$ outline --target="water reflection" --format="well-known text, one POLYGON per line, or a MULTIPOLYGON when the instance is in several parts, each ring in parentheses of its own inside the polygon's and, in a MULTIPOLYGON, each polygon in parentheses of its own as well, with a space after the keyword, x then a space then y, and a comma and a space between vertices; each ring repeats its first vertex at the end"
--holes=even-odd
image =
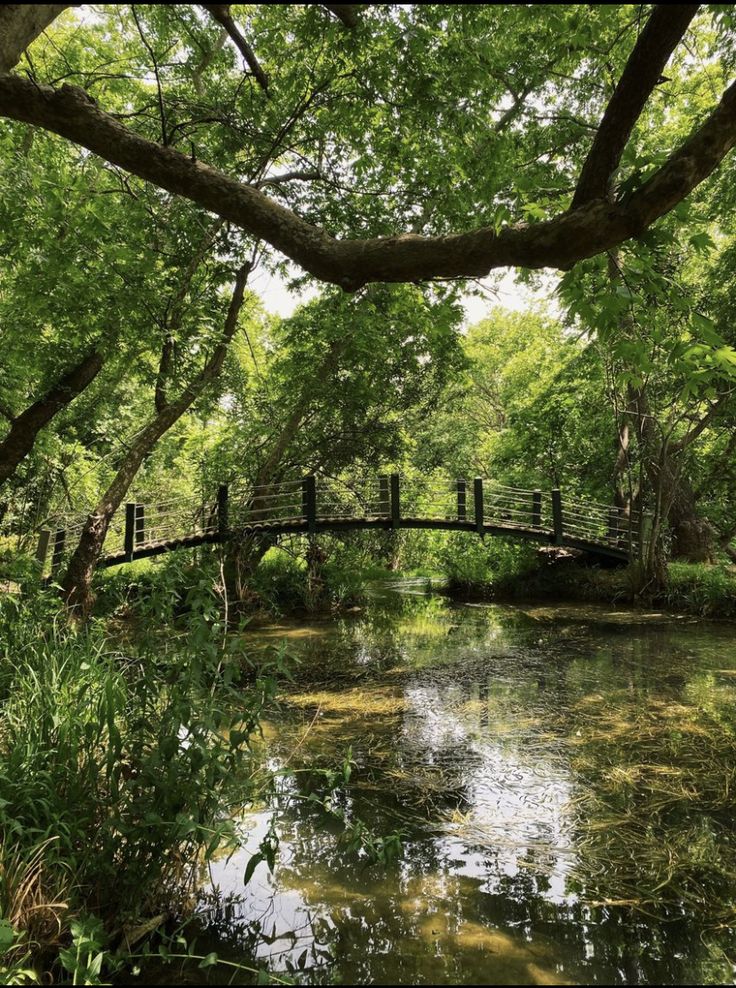
POLYGON ((733 981, 733 808, 727 776, 736 763, 733 709, 736 655, 732 629, 649 617, 638 623, 598 610, 455 606, 438 597, 394 595, 377 600, 361 615, 308 628, 282 628, 248 636, 250 652, 285 637, 300 660, 295 682, 267 731, 266 756, 291 769, 270 806, 246 819, 251 835, 247 850, 212 867, 213 890, 203 908, 211 936, 235 957, 255 958, 272 972, 291 972, 299 983, 447 984, 720 983, 733 981), (334 797, 349 819, 362 821, 375 836, 401 829, 404 843, 398 860, 376 865, 340 840, 341 825, 316 802, 324 769, 339 766, 350 746, 355 764, 348 784, 334 797), (260 864, 247 888, 242 880, 248 858, 265 833, 273 811, 278 814, 281 849, 273 876, 260 864))

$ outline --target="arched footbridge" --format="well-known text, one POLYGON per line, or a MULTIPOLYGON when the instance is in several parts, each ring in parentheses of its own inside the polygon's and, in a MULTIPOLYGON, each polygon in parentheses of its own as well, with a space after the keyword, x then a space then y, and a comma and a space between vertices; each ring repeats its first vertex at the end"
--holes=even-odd
MULTIPOLYGON (((484 478, 437 485, 423 480, 408 481, 396 474, 375 477, 356 487, 315 475, 258 486, 241 483, 223 484, 211 496, 159 500, 151 497, 128 503, 113 517, 100 566, 118 565, 188 547, 222 543, 255 534, 270 535, 336 533, 359 530, 390 530, 415 529, 474 532, 481 536, 501 536, 585 551, 602 559, 626 562, 638 557, 642 522, 638 513, 625 514, 617 507, 570 495, 558 489, 542 490, 514 488, 484 478)), ((37 557, 43 572, 56 572, 80 536, 87 516, 57 517, 38 533, 37 557)))

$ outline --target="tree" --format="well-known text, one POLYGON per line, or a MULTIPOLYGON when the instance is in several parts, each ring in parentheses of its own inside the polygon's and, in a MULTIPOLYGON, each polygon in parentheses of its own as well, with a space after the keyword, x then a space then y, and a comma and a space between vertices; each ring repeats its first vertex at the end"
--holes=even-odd
MULTIPOLYGON (((124 51, 129 53, 131 32, 136 29, 157 87, 108 85, 98 71, 88 77, 99 97, 67 82, 58 89, 39 77, 34 57, 29 60, 31 79, 9 71, 42 28, 54 33, 60 8, 47 5, 30 26, 27 8, 21 5, 4 9, 5 41, 0 82, 0 114, 59 134, 125 170, 195 202, 269 244, 317 278, 353 291, 370 282, 482 276, 502 265, 567 267, 642 234, 712 174, 736 142, 736 84, 730 85, 705 119, 688 119, 690 133, 638 181, 614 185, 619 168, 633 149, 668 64, 698 11, 698 5, 655 5, 642 31, 632 8, 543 10, 541 17, 555 16, 543 67, 530 58, 506 64, 502 60, 526 38, 539 9, 527 14, 508 8, 420 5, 399 10, 372 8, 342 16, 340 25, 310 7, 267 8, 254 15, 265 48, 256 61, 268 69, 260 74, 230 13, 223 23, 222 8, 205 7, 236 41, 258 83, 250 89, 246 111, 233 97, 233 66, 225 80, 209 74, 208 82, 216 88, 205 108, 192 99, 193 77, 201 80, 215 62, 221 68, 230 51, 216 54, 211 25, 175 9, 150 13, 146 24, 121 17, 124 51), (498 189, 480 204, 481 227, 452 234, 449 225, 461 220, 434 198, 417 211, 417 199, 396 213, 388 175, 394 165, 379 155, 379 165, 357 178, 384 180, 374 195, 387 197, 389 209, 379 209, 331 234, 319 214, 310 219, 310 195, 297 210, 267 192, 334 173, 333 192, 351 181, 365 140, 380 144, 388 120, 400 128, 406 145, 397 163, 416 176, 425 158, 418 144, 427 136, 413 129, 410 106, 422 85, 425 105, 431 105, 436 76, 452 83, 444 100, 437 104, 440 131, 454 157, 466 135, 458 120, 458 108, 473 99, 486 111, 500 99, 512 100, 494 124, 522 148, 525 141, 511 128, 533 114, 534 94, 551 87, 558 110, 550 127, 537 123, 530 143, 562 134, 579 107, 581 92, 589 92, 612 61, 620 70, 612 98, 601 107, 582 161, 578 149, 559 168, 554 155, 546 171, 555 181, 546 201, 520 202, 523 221, 507 222, 510 212, 498 189), (267 134, 275 111, 291 103, 290 139, 281 156, 289 171, 278 176, 262 171, 245 182, 231 176, 259 142, 238 154, 231 138, 267 134), (396 40, 401 53, 418 47, 419 60, 399 59, 401 72, 388 72, 370 56, 396 40), (144 122, 136 129, 99 105, 100 96, 120 105, 123 87, 129 104, 122 116, 144 122), (374 109, 375 133, 368 137, 366 108, 374 109), (472 38, 469 60, 462 60, 460 45, 472 38), (334 68, 325 70, 324 46, 328 45, 334 68), (360 226, 378 229, 378 234, 355 236, 360 226), (578 165, 578 182, 571 182, 570 165, 578 165), (324 162, 333 148, 343 160, 324 162), (492 38, 496 52, 489 65, 487 53, 492 38), (286 38, 295 38, 297 51, 290 52, 286 38), (408 232, 400 226, 414 213, 408 232), (203 149, 212 163, 198 160, 203 149), (430 236, 414 229, 435 228, 430 236), (312 170, 292 166, 312 162, 312 170)), ((726 66, 729 42, 718 35, 708 53, 726 66)), ((693 70, 680 58, 667 70, 684 79, 693 70)), ((489 185, 476 147, 474 161, 480 188, 489 185)), ((730 15, 716 10, 717 24, 729 22, 730 15)), ((88 44, 101 43, 89 29, 88 44)), ((591 125, 577 121, 585 134, 591 125)))
POLYGON ((112 481, 86 522, 62 582, 62 588, 66 600, 73 609, 85 617, 93 604, 91 588, 92 580, 111 520, 122 502, 143 461, 163 435, 167 432, 218 377, 222 369, 228 347, 237 330, 240 311, 244 300, 245 287, 251 264, 242 264, 235 275, 234 286, 221 333, 199 370, 176 397, 170 398, 161 381, 167 365, 170 348, 164 343, 155 403, 155 412, 138 432, 125 454, 112 481))
MULTIPOLYGON (((229 370, 229 385, 220 414, 223 429, 210 452, 207 473, 211 487, 227 478, 261 494, 285 479, 300 479, 306 471, 341 477, 350 485, 400 459, 406 438, 404 417, 411 412, 414 419, 430 413, 449 379, 456 373, 460 356, 457 337, 461 314, 452 292, 438 292, 413 286, 373 286, 360 300, 330 289, 297 310, 290 318, 261 328, 260 339, 249 339, 248 346, 234 351, 229 370)), ((228 550, 228 577, 233 599, 243 600, 253 573, 271 540, 255 536, 234 538, 228 550)), ((248 508, 259 511, 259 496, 254 494, 248 508)))

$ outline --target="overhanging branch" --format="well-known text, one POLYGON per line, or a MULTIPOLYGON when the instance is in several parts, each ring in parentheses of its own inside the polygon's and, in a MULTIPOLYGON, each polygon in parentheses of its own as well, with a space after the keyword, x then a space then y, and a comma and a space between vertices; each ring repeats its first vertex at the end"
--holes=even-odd
POLYGON ((611 179, 618 166, 621 156, 635 126, 671 55, 699 8, 698 4, 683 5, 675 4, 670 5, 660 4, 653 10, 628 59, 620 79, 602 118, 589 153, 582 168, 572 204, 573 210, 596 198, 607 196, 611 179))
POLYGON ((640 189, 623 202, 610 203, 598 200, 547 221, 506 227, 498 233, 490 227, 435 238, 408 234, 362 240, 338 240, 253 187, 236 181, 216 169, 140 136, 100 109, 83 90, 68 85, 55 90, 13 75, 0 76, 0 115, 42 127, 75 142, 124 169, 175 194, 182 195, 272 245, 317 278, 352 291, 374 281, 402 282, 443 277, 481 277, 496 267, 566 267, 611 248, 644 231, 707 178, 736 143, 736 83, 727 89, 720 103, 702 125, 640 189))
POLYGON ((71 5, 65 4, 53 4, 25 5, 5 4, 0 7, 0 72, 8 72, 17 64, 26 48, 58 17, 61 12, 71 5))
POLYGON ((323 6, 342 22, 344 26, 351 30, 358 26, 358 14, 360 10, 360 5, 342 4, 331 5, 323 4, 323 6))
POLYGON ((251 72, 264 92, 268 92, 268 79, 254 53, 231 15, 229 3, 219 5, 201 5, 205 10, 223 27, 243 56, 251 72))

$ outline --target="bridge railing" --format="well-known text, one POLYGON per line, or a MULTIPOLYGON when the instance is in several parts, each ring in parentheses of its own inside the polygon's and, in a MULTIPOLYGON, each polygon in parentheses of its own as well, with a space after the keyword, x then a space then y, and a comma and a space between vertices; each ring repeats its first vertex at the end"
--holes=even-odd
POLYGON ((126 505, 122 544, 122 551, 129 555, 133 551, 156 547, 178 541, 218 534, 219 528, 219 505, 216 497, 204 499, 194 496, 168 501, 133 502, 126 505))
POLYGON ((229 512, 229 526, 233 529, 258 525, 286 524, 290 522, 297 524, 306 520, 306 505, 304 499, 304 482, 300 479, 262 485, 232 485, 230 489, 229 512))
POLYGON ((354 484, 345 484, 334 478, 316 478, 316 517, 324 521, 334 520, 339 522, 354 518, 368 521, 390 517, 390 485, 387 477, 376 477, 354 484))
POLYGON ((554 528, 551 493, 538 490, 513 488, 497 483, 491 482, 483 486, 483 515, 486 523, 491 524, 543 531, 550 531, 554 528))
MULTIPOLYGON (((109 565, 175 548, 225 540, 237 532, 262 529, 315 532, 321 527, 349 528, 351 523, 375 523, 383 527, 451 527, 485 532, 489 529, 509 530, 544 541, 614 550, 617 555, 638 556, 643 521, 638 511, 625 515, 620 509, 593 500, 565 495, 558 490, 546 491, 513 487, 482 478, 445 482, 429 477, 415 477, 408 481, 393 473, 349 484, 328 476, 307 476, 259 486, 245 483, 222 485, 209 496, 191 496, 165 500, 152 497, 129 503, 113 515, 106 539, 104 561, 109 565)), ((88 517, 76 514, 51 518, 39 535, 37 558, 43 574, 58 572, 79 540, 88 517)))
POLYGON ((581 498, 574 498, 563 501, 562 516, 563 531, 566 537, 607 545, 613 548, 628 549, 632 555, 637 555, 641 536, 643 519, 639 511, 624 512, 621 508, 581 498))

